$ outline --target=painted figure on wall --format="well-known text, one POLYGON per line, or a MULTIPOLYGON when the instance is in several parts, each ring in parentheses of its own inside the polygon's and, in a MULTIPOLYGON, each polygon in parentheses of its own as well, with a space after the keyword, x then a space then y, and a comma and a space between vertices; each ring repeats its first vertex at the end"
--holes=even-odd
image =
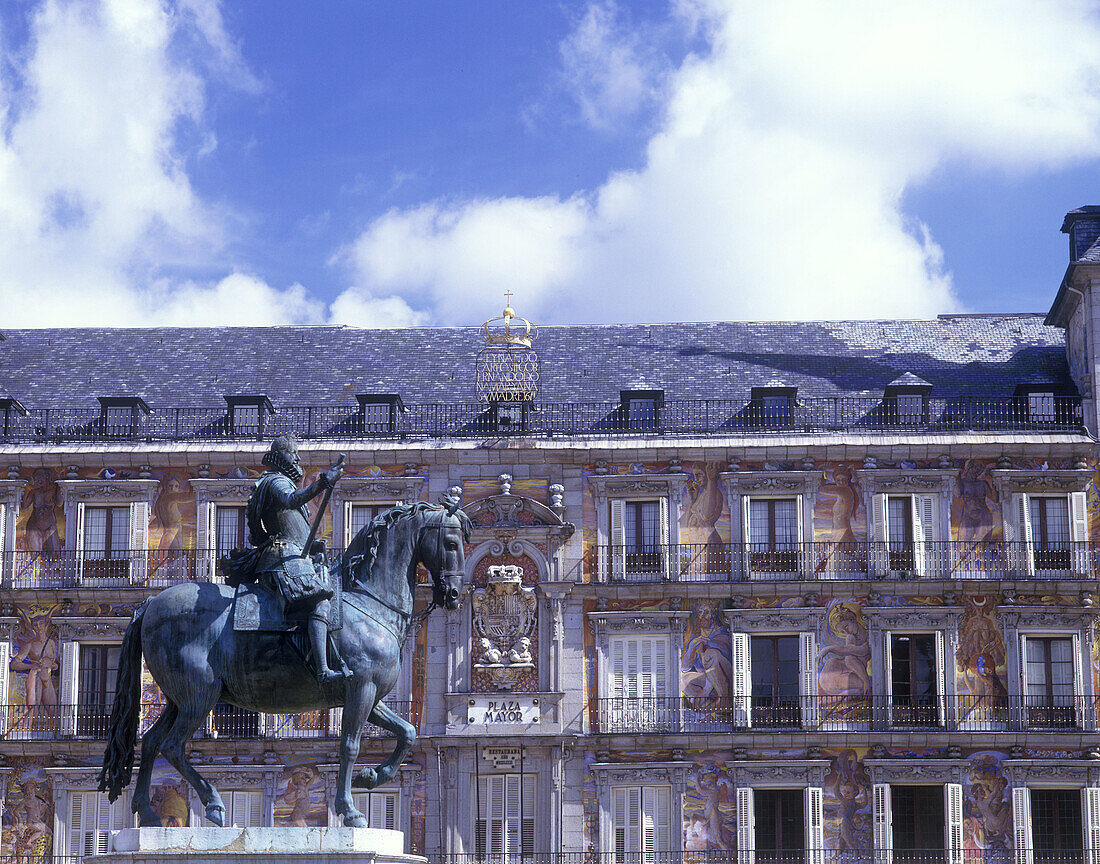
POLYGON ((687 807, 694 811, 688 820, 685 847, 694 850, 719 849, 732 849, 735 845, 735 838, 727 819, 732 820, 735 810, 736 795, 732 783, 714 763, 703 763, 693 772, 694 794, 689 797, 687 807))
POLYGON ((26 860, 46 860, 52 845, 53 809, 47 781, 37 781, 33 779, 25 779, 16 786, 21 795, 10 801, 5 819, 7 832, 11 838, 10 855, 15 856, 26 856, 26 860))
POLYGON ((722 468, 721 463, 694 463, 689 470, 691 477, 687 490, 687 504, 681 522, 682 540, 686 543, 702 543, 719 544, 724 542, 719 526, 723 510, 723 497, 719 475, 722 468))
POLYGON ((970 758, 970 786, 968 795, 964 796, 965 824, 968 841, 966 845, 971 848, 1006 851, 1011 847, 1012 815, 1007 780, 1003 774, 1001 763, 1006 755, 993 751, 973 753, 970 758))
POLYGON ((59 704, 55 676, 59 669, 58 638, 52 627, 50 614, 32 614, 22 607, 15 607, 21 622, 15 633, 15 652, 9 665, 12 672, 25 673, 24 692, 27 707, 52 706, 59 704))
MULTIPOLYGON (((970 595, 964 597, 964 615, 960 625, 957 666, 962 679, 959 683, 959 692, 974 697, 987 697, 984 701, 991 701, 989 707, 994 707, 993 702, 1007 701, 1008 692, 1004 682, 1006 658, 1006 648, 998 621, 993 617, 993 608, 996 602, 995 597, 970 595)), ((980 708, 978 704, 964 705, 964 710, 980 708)))
POLYGON ((835 848, 843 853, 870 848, 870 828, 871 784, 868 772, 854 749, 843 749, 836 755, 825 778, 827 825, 836 842, 835 848))
POLYGON ((846 464, 838 464, 830 470, 824 471, 816 498, 814 520, 816 529, 821 529, 821 540, 847 543, 857 540, 863 526, 861 493, 852 467, 846 464))
POLYGON ((999 511, 996 491, 991 472, 992 462, 978 460, 964 460, 956 484, 956 495, 951 506, 952 528, 957 540, 965 542, 978 542, 992 540, 995 528, 995 512, 999 511))
POLYGON ((151 806, 161 820, 162 827, 188 827, 190 811, 187 800, 187 788, 185 783, 179 783, 154 786, 151 797, 151 806))
POLYGON ((169 472, 162 480, 152 507, 152 520, 150 528, 150 545, 157 550, 152 563, 155 578, 175 581, 193 577, 194 569, 186 559, 184 552, 184 524, 191 523, 193 528, 193 519, 188 519, 185 514, 194 510, 193 500, 184 490, 187 479, 169 472))
POLYGON ((682 691, 686 697, 727 697, 731 694, 732 665, 730 656, 731 638, 729 628, 722 624, 715 604, 709 601, 700 601, 692 616, 689 630, 686 636, 682 665, 682 691))
POLYGON ((871 692, 870 662, 871 658, 867 629, 862 617, 861 609, 858 603, 833 600, 828 606, 827 624, 819 652, 819 692, 823 695, 865 695, 871 692))
POLYGON ((314 766, 304 765, 290 769, 285 777, 285 786, 282 792, 276 796, 275 819, 276 825, 282 827, 323 827, 327 821, 323 780, 314 766))
POLYGON ((23 496, 23 506, 28 512, 25 527, 25 549, 36 552, 57 552, 61 550, 61 538, 58 531, 59 515, 59 496, 53 472, 46 468, 36 468, 23 496))

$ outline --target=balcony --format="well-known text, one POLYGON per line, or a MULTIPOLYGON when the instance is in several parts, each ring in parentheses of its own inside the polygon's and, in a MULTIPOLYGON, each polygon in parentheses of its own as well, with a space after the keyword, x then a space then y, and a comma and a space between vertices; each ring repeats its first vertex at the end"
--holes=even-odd
MULTIPOLYGON (((659 412, 641 422, 620 403, 543 403, 533 405, 519 424, 484 403, 406 404, 386 423, 365 422, 359 405, 284 407, 264 418, 263 435, 295 434, 300 439, 405 438, 450 438, 496 436, 535 437, 675 434, 728 436, 848 433, 935 433, 1027 431, 1049 433, 1082 431, 1081 399, 1060 396, 1039 415, 1030 411, 1027 400, 1013 397, 951 397, 927 399, 924 411, 914 414, 899 411, 892 400, 870 397, 800 397, 779 414, 749 400, 664 400, 659 412)), ((34 409, 24 415, 12 413, 0 428, 0 443, 60 443, 78 441, 155 441, 256 439, 258 429, 233 422, 226 408, 153 407, 125 424, 105 424, 100 408, 34 409)))
MULTIPOLYGON (((206 723, 197 734, 198 739, 206 738, 240 740, 272 738, 337 738, 340 733, 339 709, 292 714, 260 714, 219 702, 206 723)), ((48 740, 71 739, 106 740, 109 729, 110 709, 99 706, 44 706, 8 705, 0 707, 4 740, 48 740)), ((421 706, 419 702, 386 700, 385 704, 418 729, 420 724, 421 706)), ((163 703, 142 703, 140 734, 144 734, 163 710, 163 703)), ((392 737, 392 733, 368 723, 363 730, 367 737, 392 737)))
MULTIPOLYGON (((945 849, 907 849, 896 847, 888 850, 855 849, 841 850, 832 849, 794 850, 778 852, 756 849, 750 860, 736 850, 713 849, 676 852, 569 852, 433 855, 428 858, 430 864, 745 864, 747 859, 759 864, 1002 864, 1011 858, 1011 850, 970 848, 959 849, 949 858, 945 849)), ((1086 864, 1083 850, 1054 851, 1035 849, 1026 858, 1034 864, 1086 864)))
POLYGON ((786 700, 741 699, 730 697, 620 697, 595 699, 596 731, 602 734, 702 734, 769 731, 784 732, 915 732, 1096 732, 1100 715, 1100 697, 964 696, 945 697, 941 702, 937 696, 900 698, 865 695, 821 695, 796 697, 786 700))
POLYGON ((834 580, 907 580, 926 579, 955 580, 1092 580, 1100 577, 1100 543, 1093 541, 1063 542, 1046 549, 1026 542, 982 541, 939 541, 919 544, 889 542, 857 541, 764 544, 744 543, 664 544, 635 549, 619 546, 598 547, 595 566, 597 580, 618 583, 703 582, 811 582, 834 580))

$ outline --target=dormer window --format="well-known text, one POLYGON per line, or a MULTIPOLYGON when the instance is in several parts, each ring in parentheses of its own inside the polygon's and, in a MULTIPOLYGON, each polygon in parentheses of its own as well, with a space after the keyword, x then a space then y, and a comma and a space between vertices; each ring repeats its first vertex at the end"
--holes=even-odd
POLYGON ((502 401, 492 400, 490 404, 490 421, 493 431, 502 432, 507 432, 511 431, 518 432, 526 430, 528 414, 532 409, 532 403, 528 401, 502 401))
POLYGON ((1072 424, 1079 421, 1075 413, 1075 404, 1070 398, 1074 395, 1065 386, 1053 383, 1022 384, 1017 387, 1014 396, 1019 412, 1027 422, 1037 424, 1072 424))
POLYGON ((928 406, 932 388, 930 383, 907 371, 885 387, 883 400, 884 418, 887 424, 914 425, 926 422, 928 414, 928 406))
POLYGON ((6 436, 12 433, 17 417, 26 417, 29 413, 25 407, 16 399, 9 397, 0 397, 0 434, 6 436))
POLYGON ((397 414, 405 410, 402 400, 398 394, 360 394, 356 396, 359 403, 359 414, 358 419, 359 431, 364 434, 378 434, 395 433, 397 426, 397 414))
POLYGON ((759 425, 771 427, 781 427, 790 425, 797 392, 797 388, 776 379, 762 386, 751 388, 751 404, 752 414, 759 425))
POLYGON ((258 438, 263 437, 266 417, 275 413, 275 409, 267 397, 262 395, 225 396, 228 406, 228 429, 230 434, 237 436, 254 436, 258 438))
POLYGON ((620 392, 620 401, 627 429, 651 429, 660 427, 660 415, 664 402, 664 391, 660 389, 653 389, 636 386, 620 392))
POLYGON ((139 397, 98 397, 101 407, 100 420, 100 432, 105 437, 132 437, 136 432, 142 417, 147 416, 150 412, 149 406, 139 397))

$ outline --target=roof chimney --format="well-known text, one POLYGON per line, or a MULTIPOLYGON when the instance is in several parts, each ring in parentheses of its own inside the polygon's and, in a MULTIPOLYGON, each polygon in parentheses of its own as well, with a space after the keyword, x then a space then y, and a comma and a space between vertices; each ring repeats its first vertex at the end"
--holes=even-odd
POLYGON ((1082 260, 1100 262, 1100 205, 1087 205, 1073 210, 1066 214, 1061 230, 1069 235, 1070 247, 1070 263, 1082 260))

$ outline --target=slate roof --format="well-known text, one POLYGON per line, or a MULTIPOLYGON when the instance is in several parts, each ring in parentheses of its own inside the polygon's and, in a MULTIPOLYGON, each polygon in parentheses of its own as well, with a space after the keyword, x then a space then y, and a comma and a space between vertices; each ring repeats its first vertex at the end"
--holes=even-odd
MULTIPOLYGON (((544 326, 535 345, 541 360, 541 402, 618 402, 620 390, 639 379, 665 391, 665 399, 723 398, 748 400, 751 389, 776 377, 798 388, 801 396, 881 395, 885 386, 907 372, 931 382, 934 396, 1011 396, 1020 384, 1051 383, 1072 389, 1065 356, 1064 330, 1044 325, 1042 314, 942 316, 934 320, 759 322, 544 326)), ((0 330, 0 388, 30 409, 98 406, 99 396, 140 396, 152 407, 224 407, 226 395, 265 394, 278 407, 353 404, 357 393, 399 393, 406 403, 475 402, 475 361, 482 344, 478 328, 419 328, 384 330, 320 327, 0 330)))

